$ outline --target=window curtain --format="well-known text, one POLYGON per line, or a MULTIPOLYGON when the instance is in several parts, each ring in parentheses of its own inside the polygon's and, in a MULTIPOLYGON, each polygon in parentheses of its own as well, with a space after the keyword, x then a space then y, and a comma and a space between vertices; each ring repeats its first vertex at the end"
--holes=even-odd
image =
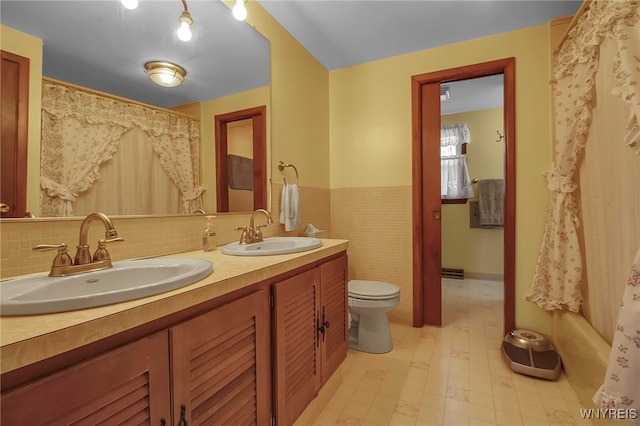
POLYGON ((470 134, 467 124, 441 125, 441 198, 455 199, 470 198, 474 196, 466 160, 466 155, 461 154, 461 146, 470 142, 470 134), (448 155, 442 155, 442 152, 451 152, 451 149, 442 149, 454 147, 456 154, 448 155))
MULTIPOLYGON (((615 41, 614 63, 603 63, 602 67, 611 67, 614 77, 611 93, 629 105, 630 115, 624 140, 617 146, 627 145, 640 154, 640 68, 637 61, 640 56, 640 15, 638 11, 638 3, 626 1, 592 1, 570 32, 559 50, 554 54, 553 91, 555 118, 555 167, 545 174, 551 195, 544 235, 531 290, 526 298, 546 310, 566 309, 578 313, 582 300, 583 270, 577 205, 574 193, 579 188, 576 173, 583 157, 585 144, 592 119, 592 107, 595 101, 594 94, 595 75, 600 63, 600 46, 605 38, 615 41)), ((613 140, 610 149, 617 149, 613 140)))
MULTIPOLYGON (((73 204, 78 195, 91 187, 100 176, 99 170, 101 165, 112 158, 118 148, 123 135, 134 128, 139 128, 147 135, 164 171, 180 192, 181 199, 179 213, 191 213, 201 208, 203 188, 199 185, 200 178, 199 163, 199 120, 174 112, 155 109, 52 82, 45 82, 43 86, 42 105, 41 186, 41 216, 73 216, 73 204)), ((114 189, 126 191, 127 186, 114 189)))

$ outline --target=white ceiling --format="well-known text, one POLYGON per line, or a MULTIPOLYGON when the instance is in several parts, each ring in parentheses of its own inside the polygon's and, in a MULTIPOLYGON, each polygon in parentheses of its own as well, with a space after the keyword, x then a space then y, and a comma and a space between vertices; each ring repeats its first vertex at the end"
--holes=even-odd
MULTIPOLYGON (((160 106, 169 106, 200 100, 207 100, 269 84, 269 42, 246 24, 233 20, 229 9, 218 0, 186 0, 194 20, 194 38, 188 43, 181 42, 175 35, 182 4, 181 0, 141 0, 138 9, 131 11, 123 9, 116 0, 64 1, 54 0, 2 0, 0 4, 0 23, 44 39, 44 75, 160 106), (158 59, 174 61, 187 69, 187 80, 182 86, 168 89, 155 86, 143 73, 143 62, 158 59)), ((574 14, 581 4, 580 0, 566 1, 480 0, 464 1, 396 0, 360 1, 346 0, 257 0, 265 9, 329 70, 544 23, 553 18, 574 14)), ((466 89, 463 82, 452 83, 452 99, 443 104, 443 110, 454 103, 466 89)))

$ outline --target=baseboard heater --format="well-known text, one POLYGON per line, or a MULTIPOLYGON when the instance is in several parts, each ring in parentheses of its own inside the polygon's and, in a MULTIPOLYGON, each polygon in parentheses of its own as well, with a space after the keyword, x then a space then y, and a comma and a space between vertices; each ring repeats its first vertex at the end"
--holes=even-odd
POLYGON ((442 268, 441 271, 441 277, 443 278, 460 279, 460 280, 464 279, 464 270, 462 269, 450 268, 442 268))

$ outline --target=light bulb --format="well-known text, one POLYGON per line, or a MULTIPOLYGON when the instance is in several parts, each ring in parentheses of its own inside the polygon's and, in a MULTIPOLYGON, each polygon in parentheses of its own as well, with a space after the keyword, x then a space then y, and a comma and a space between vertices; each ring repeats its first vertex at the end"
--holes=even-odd
POLYGON ((181 15, 179 19, 180 23, 181 23, 179 28, 176 33, 179 39, 186 42, 192 39, 192 33, 190 27, 193 21, 188 11, 185 10, 181 15))
POLYGON ((232 9, 232 13, 235 19, 240 20, 238 21, 243 21, 245 20, 247 16, 247 12, 246 8, 244 4, 244 0, 236 0, 236 2, 232 9))
POLYGON ((177 30, 177 34, 179 39, 186 42, 192 39, 192 35, 189 24, 185 22, 182 22, 179 29, 177 30))
POLYGON ((120 0, 121 3, 124 8, 131 10, 136 9, 138 6, 138 0, 120 0))

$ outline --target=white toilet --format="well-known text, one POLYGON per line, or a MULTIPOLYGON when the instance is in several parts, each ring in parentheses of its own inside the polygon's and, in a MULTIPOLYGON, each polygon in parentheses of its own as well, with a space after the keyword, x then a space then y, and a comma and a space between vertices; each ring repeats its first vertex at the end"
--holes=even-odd
POLYGON ((348 301, 350 318, 349 341, 350 348, 360 351, 372 353, 388 353, 393 347, 387 312, 399 304, 400 296, 400 290, 398 286, 384 282, 360 280, 351 280, 348 284, 348 301))

